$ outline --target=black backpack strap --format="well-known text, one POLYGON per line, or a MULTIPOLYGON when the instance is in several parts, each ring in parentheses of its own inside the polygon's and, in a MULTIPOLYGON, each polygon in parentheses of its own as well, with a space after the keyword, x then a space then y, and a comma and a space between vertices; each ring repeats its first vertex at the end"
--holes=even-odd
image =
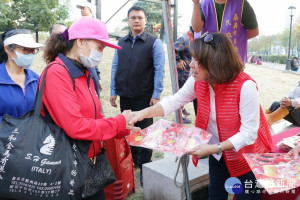
MULTIPOLYGON (((73 85, 73 89, 75 92, 75 80, 70 72, 66 66, 59 63, 51 63, 47 66, 45 67, 48 68, 54 64, 60 65, 61 66, 65 68, 69 75, 72 81, 73 85)), ((46 72, 47 71, 43 72, 46 73, 46 72)))
POLYGON ((66 66, 58 63, 54 63, 52 64, 57 64, 65 68, 69 75, 72 81, 73 85, 73 89, 75 92, 75 80, 68 69, 67 68, 66 66))
MULTIPOLYGON (((75 80, 68 69, 67 68, 67 67, 59 63, 52 63, 47 66, 48 68, 54 64, 60 65, 61 66, 65 68, 69 75, 72 81, 73 85, 73 89, 75 92, 75 80)), ((46 106, 43 104, 43 108, 45 113, 45 118, 53 122, 54 122, 46 106)), ((43 72, 46 73, 46 72, 47 71, 43 72)), ((46 76, 43 77, 46 78, 46 76)), ((37 99, 37 94, 36 97, 37 99)), ((36 103, 36 100, 35 101, 36 103)))

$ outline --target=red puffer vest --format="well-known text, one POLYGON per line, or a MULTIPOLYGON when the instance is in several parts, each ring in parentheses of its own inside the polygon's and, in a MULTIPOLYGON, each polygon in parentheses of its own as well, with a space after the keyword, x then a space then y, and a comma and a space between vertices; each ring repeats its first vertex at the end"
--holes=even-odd
MULTIPOLYGON (((249 80, 253 81, 251 77, 242 71, 233 81, 223 84, 217 84, 214 89, 215 90, 216 120, 220 142, 225 141, 235 134, 238 133, 241 125, 241 119, 239 113, 240 92, 242 86, 245 81, 249 80)), ((272 140, 269 128, 261 107, 260 108, 260 122, 257 139, 254 144, 246 146, 241 149, 237 152, 230 150, 224 151, 223 154, 230 176, 237 177, 249 172, 251 170, 243 156, 243 153, 264 153, 269 152, 272 148, 272 140)), ((197 107, 196 126, 205 130, 207 129, 210 113, 210 94, 208 84, 202 80, 195 83, 195 90, 197 97, 198 109, 197 107)))

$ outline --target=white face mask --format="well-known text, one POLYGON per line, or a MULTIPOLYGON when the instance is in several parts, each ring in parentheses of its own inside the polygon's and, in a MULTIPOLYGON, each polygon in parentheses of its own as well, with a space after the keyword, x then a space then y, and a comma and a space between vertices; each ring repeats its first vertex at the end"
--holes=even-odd
MULTIPOLYGON (((102 53, 98 51, 93 48, 91 48, 91 53, 90 51, 89 57, 86 57, 82 55, 81 48, 80 51, 80 60, 84 67, 88 68, 92 68, 98 65, 102 60, 102 53)), ((87 41, 88 45, 90 44, 87 41)))
POLYGON ((15 51, 15 52, 17 56, 17 58, 12 57, 12 58, 16 64, 16 65, 25 69, 29 68, 32 64, 34 60, 34 55, 32 54, 23 54, 17 51, 15 51))

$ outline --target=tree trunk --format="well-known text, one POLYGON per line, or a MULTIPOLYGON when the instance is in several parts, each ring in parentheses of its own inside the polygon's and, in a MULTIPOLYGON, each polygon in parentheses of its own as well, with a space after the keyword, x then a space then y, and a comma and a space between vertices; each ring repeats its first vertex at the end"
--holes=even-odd
POLYGON ((36 42, 38 43, 39 42, 38 31, 37 29, 36 31, 36 42))
POLYGON ((153 25, 150 25, 149 30, 149 31, 152 35, 154 32, 154 30, 153 25))
POLYGON ((101 0, 96 0, 96 19, 97 17, 100 21, 101 19, 101 0))
POLYGON ((164 24, 163 17, 161 17, 161 21, 160 34, 160 38, 163 43, 164 41, 163 42, 164 39, 164 24))

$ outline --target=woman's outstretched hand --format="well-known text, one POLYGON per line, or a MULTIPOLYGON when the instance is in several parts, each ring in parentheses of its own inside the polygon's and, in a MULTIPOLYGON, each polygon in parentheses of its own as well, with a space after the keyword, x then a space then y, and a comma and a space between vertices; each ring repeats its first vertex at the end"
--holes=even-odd
POLYGON ((130 126, 129 122, 134 116, 132 111, 130 110, 124 110, 122 113, 123 117, 124 116, 126 120, 126 129, 131 130, 133 128, 133 124, 131 125, 130 126))
POLYGON ((201 144, 197 146, 188 151, 187 153, 191 155, 195 155, 198 158, 200 158, 208 156, 212 154, 216 153, 217 149, 217 145, 205 144, 201 144))
POLYGON ((129 125, 133 126, 136 122, 141 121, 145 118, 145 115, 144 110, 139 111, 133 112, 132 111, 133 117, 130 119, 129 124, 129 125))

